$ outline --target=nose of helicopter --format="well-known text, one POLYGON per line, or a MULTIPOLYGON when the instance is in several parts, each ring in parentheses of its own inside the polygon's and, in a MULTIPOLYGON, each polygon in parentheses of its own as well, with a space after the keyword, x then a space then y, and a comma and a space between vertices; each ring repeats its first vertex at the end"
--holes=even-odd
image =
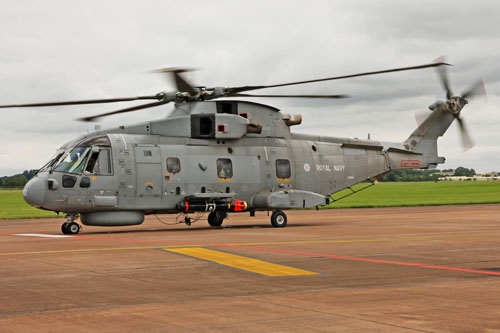
POLYGON ((45 196, 45 180, 39 177, 34 177, 26 184, 23 190, 23 196, 25 201, 30 205, 38 208, 42 206, 44 202, 45 196))

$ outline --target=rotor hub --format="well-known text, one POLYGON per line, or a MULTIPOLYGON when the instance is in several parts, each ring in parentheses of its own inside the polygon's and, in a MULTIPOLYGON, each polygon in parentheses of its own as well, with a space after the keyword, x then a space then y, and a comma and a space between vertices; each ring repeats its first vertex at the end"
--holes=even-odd
POLYGON ((468 102, 468 101, 458 96, 454 96, 450 98, 445 102, 445 107, 447 111, 455 115, 458 115, 463 108, 468 102))

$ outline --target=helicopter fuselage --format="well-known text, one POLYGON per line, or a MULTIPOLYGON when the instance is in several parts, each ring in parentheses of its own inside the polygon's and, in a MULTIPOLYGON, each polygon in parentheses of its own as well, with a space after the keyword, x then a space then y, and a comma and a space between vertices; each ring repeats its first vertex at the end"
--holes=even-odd
POLYGON ((135 125, 90 133, 64 145, 48 165, 42 169, 27 185, 24 191, 26 201, 36 207, 74 215, 81 214, 83 223, 91 225, 129 225, 141 223, 145 214, 191 212, 194 208, 204 206, 207 211, 231 209, 231 203, 239 203, 231 211, 246 211, 303 208, 326 205, 330 202, 330 195, 355 184, 397 168, 416 168, 427 167, 429 163, 424 155, 407 150, 399 144, 392 144, 390 149, 379 141, 328 137, 291 133, 290 126, 297 124, 277 109, 257 103, 216 101, 178 104, 170 116, 165 119, 135 125))

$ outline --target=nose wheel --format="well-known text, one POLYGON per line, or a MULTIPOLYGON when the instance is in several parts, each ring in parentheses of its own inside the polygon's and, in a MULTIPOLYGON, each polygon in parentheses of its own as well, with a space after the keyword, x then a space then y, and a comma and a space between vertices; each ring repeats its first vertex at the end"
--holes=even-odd
POLYGON ((62 233, 68 235, 72 235, 80 233, 81 227, 78 223, 74 222, 74 218, 75 220, 76 216, 68 216, 66 222, 62 224, 61 229, 62 233))
POLYGON ((273 227, 285 227, 287 223, 287 218, 286 214, 282 211, 278 210, 279 211, 274 211, 272 215, 271 216, 271 223, 273 227))

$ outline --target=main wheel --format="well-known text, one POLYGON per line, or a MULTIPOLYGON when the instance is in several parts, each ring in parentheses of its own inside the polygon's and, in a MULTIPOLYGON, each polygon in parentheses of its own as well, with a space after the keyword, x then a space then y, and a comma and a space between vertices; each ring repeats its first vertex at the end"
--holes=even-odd
POLYGON ((285 227, 287 223, 287 218, 286 214, 282 211, 275 211, 271 216, 271 223, 273 227, 285 227))
POLYGON ((73 234, 78 234, 81 229, 80 225, 78 223, 74 222, 66 222, 61 226, 61 230, 63 233, 64 234, 68 234, 72 235, 73 234))
POLYGON ((208 222, 210 226, 221 226, 225 217, 227 216, 226 213, 219 212, 215 211, 216 212, 211 212, 208 216, 208 222))
POLYGON ((69 234, 68 225, 68 223, 66 222, 62 224, 61 229, 62 233, 65 234, 69 234))

